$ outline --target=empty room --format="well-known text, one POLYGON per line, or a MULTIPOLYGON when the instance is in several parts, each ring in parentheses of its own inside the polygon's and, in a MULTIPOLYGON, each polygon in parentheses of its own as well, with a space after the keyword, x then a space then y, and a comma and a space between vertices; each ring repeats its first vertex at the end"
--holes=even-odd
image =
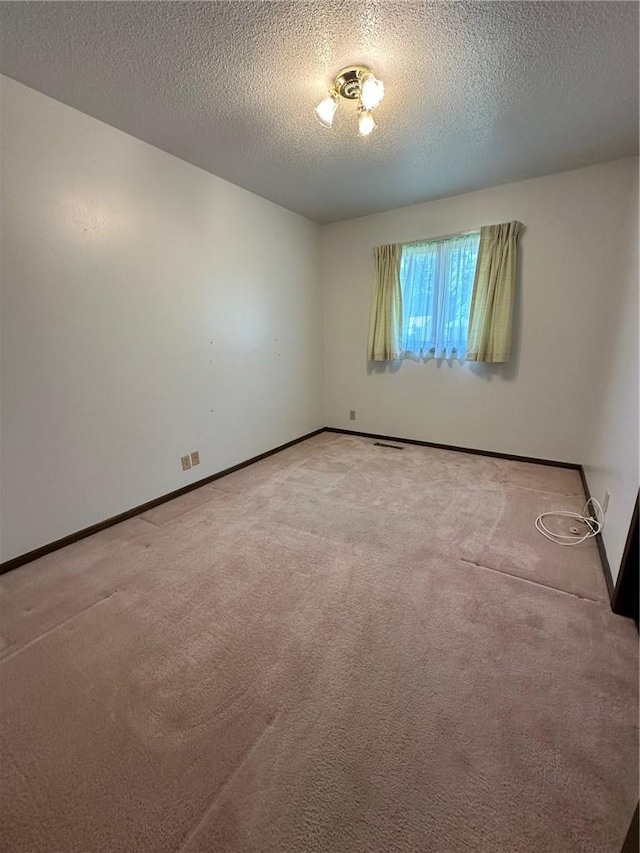
POLYGON ((638 122, 639 8, 636 2, 403 2, 395 0, 300 0, 296 2, 132 2, 0 2, 0 514, 0 848, 7 853, 631 853, 638 850, 638 496, 639 490, 638 122))

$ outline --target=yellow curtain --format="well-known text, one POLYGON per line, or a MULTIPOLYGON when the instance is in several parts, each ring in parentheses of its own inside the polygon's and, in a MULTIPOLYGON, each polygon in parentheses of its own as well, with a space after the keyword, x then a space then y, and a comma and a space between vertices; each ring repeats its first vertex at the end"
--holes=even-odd
POLYGON ((467 361, 476 362, 507 362, 510 356, 516 271, 517 239, 522 227, 520 222, 514 221, 507 223, 482 227, 469 320, 467 361))
POLYGON ((390 244, 374 248, 375 270, 371 306, 367 352, 368 359, 374 361, 388 361, 402 358, 400 347, 402 324, 402 299, 400 283, 400 274, 401 244, 390 244))

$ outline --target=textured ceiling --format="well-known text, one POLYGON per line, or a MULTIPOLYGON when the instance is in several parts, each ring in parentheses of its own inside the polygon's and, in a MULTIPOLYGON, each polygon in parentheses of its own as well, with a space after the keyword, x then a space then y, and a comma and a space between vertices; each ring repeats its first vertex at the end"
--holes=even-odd
POLYGON ((18 2, 1 4, 2 46, 1 67, 5 74, 173 154, 319 222, 328 222, 638 153, 638 4, 621 2, 491 2, 435 3, 317 0, 313 2, 18 2), (386 97, 376 114, 380 126, 369 138, 359 139, 352 105, 341 106, 331 132, 318 125, 312 111, 341 66, 357 62, 369 63, 386 84, 386 97))

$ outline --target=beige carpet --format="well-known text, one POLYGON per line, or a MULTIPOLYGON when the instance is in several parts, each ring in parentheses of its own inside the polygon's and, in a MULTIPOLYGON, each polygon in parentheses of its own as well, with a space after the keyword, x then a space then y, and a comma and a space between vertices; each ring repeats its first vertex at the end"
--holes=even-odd
POLYGON ((0 578, 2 596, 1 697, 2 780, 0 848, 11 853, 351 853, 619 853, 637 798, 637 634, 633 623, 611 614, 594 542, 562 549, 533 530, 539 511, 582 506, 579 475, 572 471, 410 446, 401 451, 377 446, 370 440, 325 433, 0 578))

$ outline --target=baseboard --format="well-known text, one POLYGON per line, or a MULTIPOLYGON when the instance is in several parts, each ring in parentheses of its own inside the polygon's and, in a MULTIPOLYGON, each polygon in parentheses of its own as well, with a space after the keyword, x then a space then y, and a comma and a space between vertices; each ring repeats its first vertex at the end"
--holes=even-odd
MULTIPOLYGON (((611 605, 613 606, 614 594, 615 587, 610 564, 602 535, 599 532, 595 537, 595 539, 601 563, 611 605)), ((579 471, 585 495, 588 500, 592 498, 585 472, 584 467, 580 464, 579 471)))
POLYGON ((325 428, 321 428, 225 469, 135 507, 50 543, 6 561, 0 564, 0 575, 16 568, 121 522, 127 520, 159 505, 194 490, 272 455, 323 432, 325 428))
POLYGON ((581 466, 578 464, 517 455, 458 446, 427 441, 397 437, 387 435, 375 434, 341 428, 325 427, 325 431, 389 441, 428 447, 477 455, 530 463, 576 470, 580 470, 581 466))
MULTIPOLYGON (((482 450, 426 441, 331 427, 323 427, 256 456, 135 507, 50 543, 6 561, 0 564, 0 575, 5 573, 75 542, 142 513, 159 505, 194 490, 323 432, 351 435, 382 440, 491 457, 578 470, 586 496, 591 497, 583 466, 577 464, 482 450)), ((611 570, 602 536, 599 534, 595 537, 610 598, 613 602, 614 588, 611 570)))

